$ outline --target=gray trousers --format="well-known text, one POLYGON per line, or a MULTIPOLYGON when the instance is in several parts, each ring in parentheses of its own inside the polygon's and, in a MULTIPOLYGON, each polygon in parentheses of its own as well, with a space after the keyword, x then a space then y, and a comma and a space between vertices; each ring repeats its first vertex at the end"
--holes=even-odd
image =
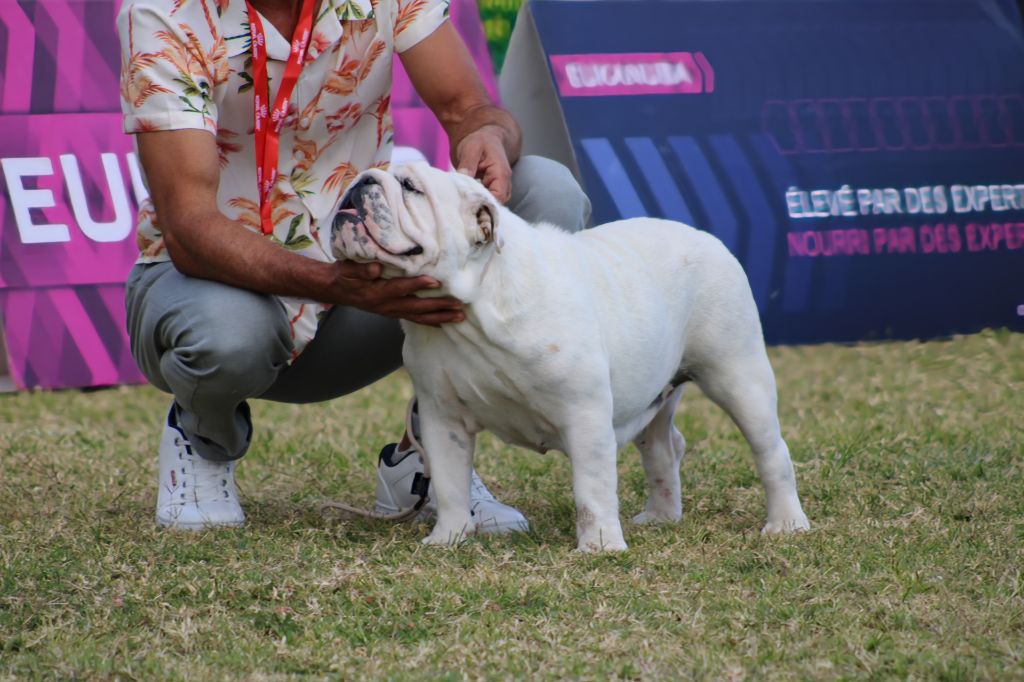
MULTIPOLYGON (((403 335, 398 320, 336 305, 320 323, 316 336, 292 365, 287 364, 293 347, 285 311, 274 297, 179 273, 170 262, 134 266, 126 285, 127 323, 133 357, 148 380, 158 388, 174 395, 179 424, 190 438, 193 447, 203 458, 225 462, 243 457, 251 441, 252 423, 247 400, 257 398, 290 403, 323 402, 369 385, 401 366, 403 335)), ((523 157, 514 168, 510 209, 529 222, 549 222, 574 232, 586 226, 590 216, 590 203, 567 168, 542 157, 523 157)))

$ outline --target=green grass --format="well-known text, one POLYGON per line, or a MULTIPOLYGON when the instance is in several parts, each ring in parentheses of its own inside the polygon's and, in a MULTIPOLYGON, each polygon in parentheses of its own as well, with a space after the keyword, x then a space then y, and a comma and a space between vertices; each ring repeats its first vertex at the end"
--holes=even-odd
MULTIPOLYGON (((760 537, 764 502, 746 446, 729 420, 695 389, 686 395, 677 419, 689 445, 683 468, 685 519, 677 527, 626 528, 627 554, 576 555, 569 466, 560 454, 537 455, 481 438, 477 469, 502 499, 521 508, 533 524, 529 535, 473 539, 455 550, 422 547, 428 527, 320 516, 315 507, 326 498, 372 505, 376 451, 398 433, 410 387, 404 374, 334 403, 302 407, 255 402, 257 435, 238 472, 249 522, 242 530, 184 534, 158 530, 152 522, 157 438, 168 398, 149 387, 0 396, 0 678, 175 679, 520 679, 1024 679, 1024 335, 991 332, 947 341, 771 349, 780 387, 781 416, 813 532, 783 539, 760 537)), ((638 455, 630 448, 620 458, 620 494, 624 518, 641 508, 645 487, 638 455)))

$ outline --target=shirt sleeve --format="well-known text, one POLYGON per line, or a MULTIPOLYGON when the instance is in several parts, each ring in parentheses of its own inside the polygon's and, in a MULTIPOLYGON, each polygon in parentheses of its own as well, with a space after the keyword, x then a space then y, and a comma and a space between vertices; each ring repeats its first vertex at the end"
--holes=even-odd
POLYGON ((394 34, 394 41, 395 51, 401 53, 412 47, 430 35, 448 19, 449 7, 449 0, 397 0, 397 10, 394 34))
POLYGON ((226 46, 215 19, 216 13, 212 0, 191 0, 175 11, 171 0, 125 0, 117 19, 122 55, 120 86, 125 133, 134 133, 157 130, 202 129, 217 133, 217 112, 215 90, 225 85, 229 72, 226 46))

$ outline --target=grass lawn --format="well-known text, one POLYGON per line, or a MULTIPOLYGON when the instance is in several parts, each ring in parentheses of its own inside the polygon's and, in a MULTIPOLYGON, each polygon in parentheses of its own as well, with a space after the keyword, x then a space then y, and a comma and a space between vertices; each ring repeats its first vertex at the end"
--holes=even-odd
MULTIPOLYGON (((812 532, 782 539, 760 537, 764 499, 746 445, 731 422, 694 388, 684 398, 677 421, 689 444, 683 467, 685 520, 677 526, 626 529, 627 554, 576 555, 569 463, 557 452, 542 456, 481 438, 476 467, 500 498, 522 509, 533 525, 529 535, 475 539, 454 550, 420 546, 428 527, 320 516, 316 505, 327 498, 372 505, 376 451, 399 432, 410 383, 401 373, 356 395, 315 407, 253 403, 257 428, 253 448, 237 470, 249 523, 238 530, 183 534, 154 527, 156 445, 169 399, 149 387, 0 395, 0 678, 125 679, 647 679, 1024 679, 1024 334, 990 332, 946 341, 770 349, 780 386, 781 417, 812 532)), ((637 452, 629 448, 620 456, 620 495, 624 519, 641 509, 645 483, 637 452)))

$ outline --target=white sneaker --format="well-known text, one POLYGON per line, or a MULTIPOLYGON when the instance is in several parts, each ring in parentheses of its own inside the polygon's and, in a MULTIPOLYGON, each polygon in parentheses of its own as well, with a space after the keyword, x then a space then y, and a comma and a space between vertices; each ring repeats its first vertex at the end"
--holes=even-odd
MULTIPOLYGON (((418 474, 422 474, 424 469, 422 457, 414 448, 399 453, 397 444, 388 444, 380 453, 377 475, 376 502, 376 512, 394 514, 411 508, 419 501, 420 495, 413 492, 418 474)), ((528 521, 517 509, 499 502, 487 488, 474 470, 472 476, 470 499, 471 514, 476 526, 476 532, 484 534, 498 534, 529 531, 528 521)), ((417 518, 421 520, 428 520, 436 515, 436 502, 433 498, 432 485, 426 490, 429 498, 417 518)))
POLYGON ((234 462, 209 462, 193 452, 189 441, 177 423, 176 406, 172 404, 161 441, 159 452, 159 479, 156 518, 157 525, 193 530, 224 526, 238 526, 244 523, 245 515, 239 502, 234 476, 234 462))

